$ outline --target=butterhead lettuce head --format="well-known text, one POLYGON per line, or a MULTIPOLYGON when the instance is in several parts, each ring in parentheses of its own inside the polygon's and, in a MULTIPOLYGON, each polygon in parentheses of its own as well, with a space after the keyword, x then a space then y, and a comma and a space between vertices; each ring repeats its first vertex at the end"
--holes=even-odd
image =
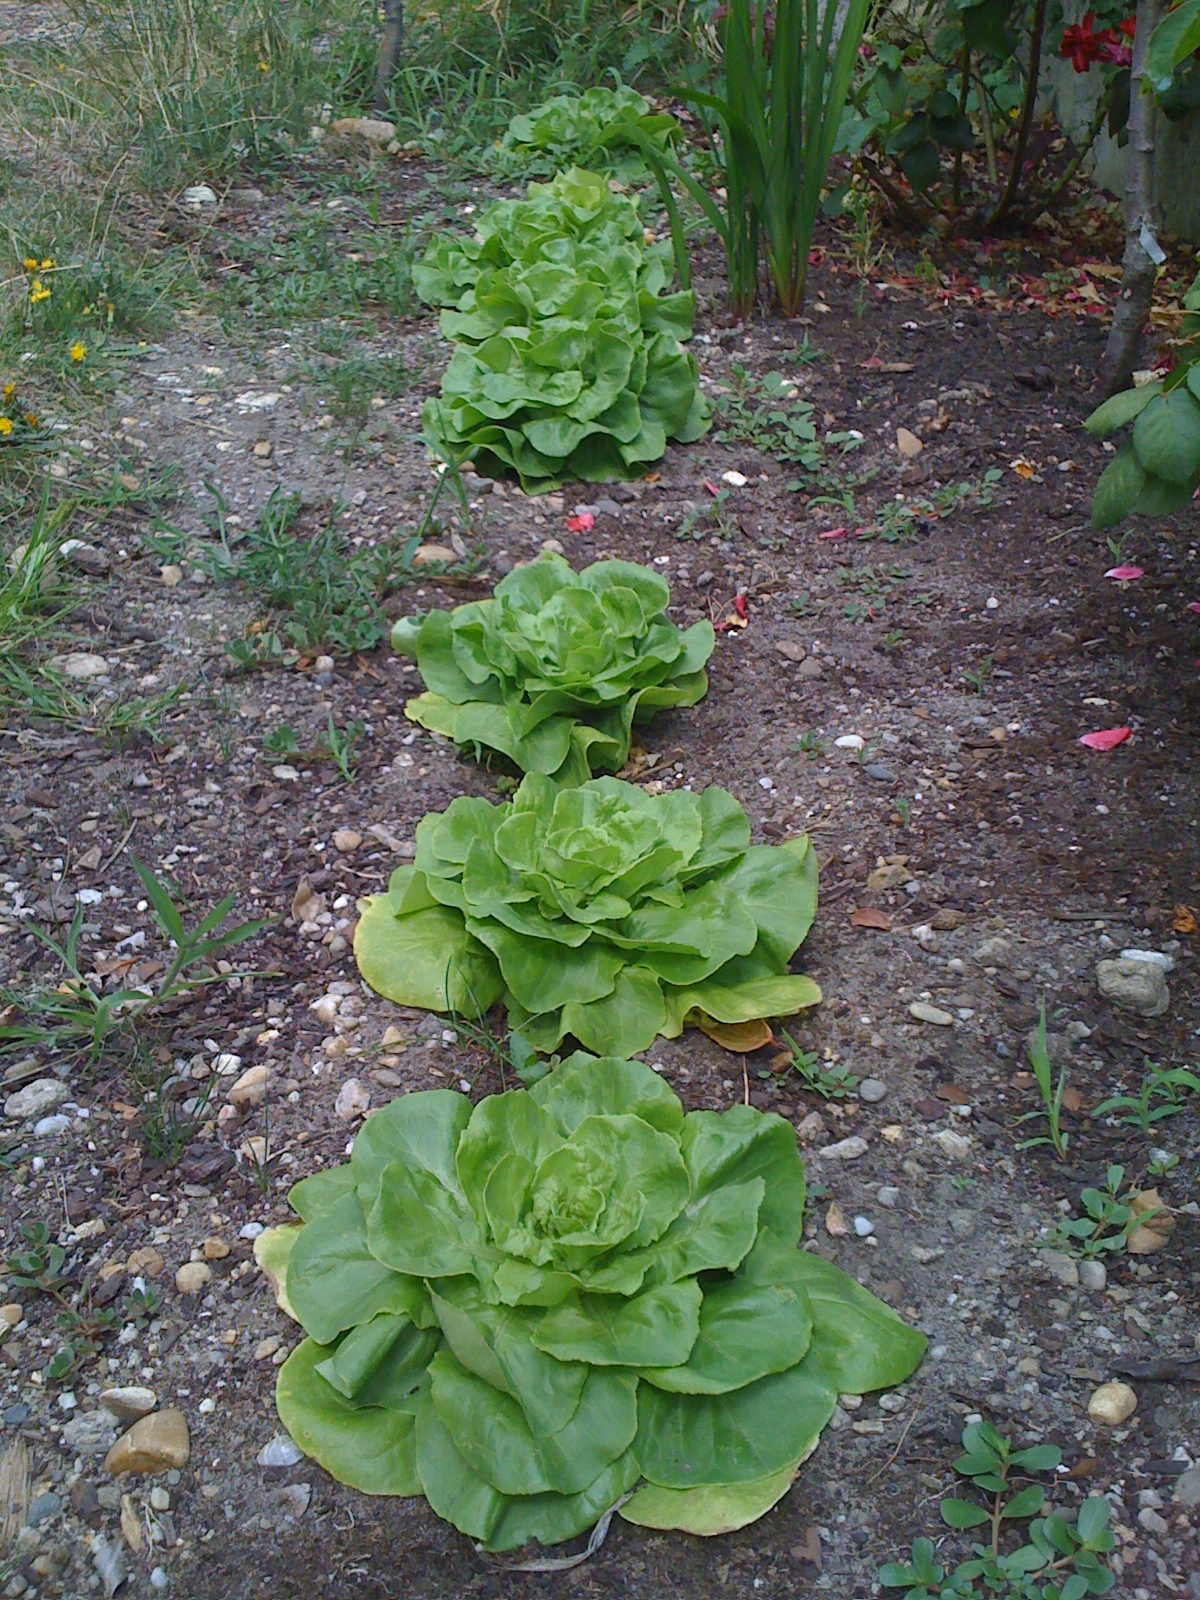
POLYGON ((788 972, 789 962, 810 928, 817 904, 817 862, 805 836, 778 846, 752 846, 748 821, 734 798, 720 788, 649 795, 634 785, 604 777, 565 790, 539 774, 529 774, 508 803, 461 797, 417 825, 415 862, 393 872, 387 893, 368 900, 356 928, 354 948, 360 971, 371 988, 400 1004, 478 1015, 503 1000, 511 1023, 534 1051, 552 1052, 569 1036, 598 1055, 627 1056, 647 1048, 657 1035, 678 1036, 688 1019, 735 1023, 792 1013, 821 1000, 813 980, 788 972))
POLYGON ((570 1539, 631 1493, 620 1514, 651 1526, 712 1534, 752 1522, 784 1494, 834 1411, 839 1393, 861 1393, 901 1383, 919 1362, 926 1340, 839 1269, 799 1248, 805 1184, 792 1126, 749 1107, 688 1113, 658 1075, 640 1063, 579 1055, 566 1061, 534 1088, 470 1101, 453 1091, 416 1092, 391 1103, 362 1126, 348 1164, 301 1181, 289 1196, 304 1225, 266 1235, 260 1253, 283 1278, 281 1300, 308 1334, 279 1371, 278 1414, 297 1444, 342 1482, 370 1494, 425 1495, 434 1511, 490 1550, 570 1539))
POLYGON ((561 557, 547 555, 510 573, 497 585, 493 597, 397 624, 391 639, 395 648, 415 657, 427 691, 409 702, 405 710, 412 720, 465 746, 499 751, 524 771, 551 775, 561 784, 578 784, 596 772, 618 770, 628 758, 633 724, 647 722, 657 710, 695 704, 707 690, 705 666, 715 644, 712 625, 701 620, 683 632, 666 616, 670 588, 653 570, 625 561, 601 561, 576 574, 561 557))
POLYGON ((635 203, 611 193, 603 176, 570 168, 546 184, 531 184, 525 200, 498 202, 482 214, 473 239, 437 236, 412 274, 420 298, 442 308, 441 331, 456 345, 437 398, 429 399, 423 411, 424 435, 434 453, 451 460, 470 455, 483 472, 515 472, 525 490, 535 492, 572 479, 598 482, 639 476, 664 453, 668 439, 688 442, 703 435, 711 416, 699 392, 696 362, 681 346, 691 335, 695 299, 687 290, 668 295, 669 253, 661 246, 647 246, 635 203))

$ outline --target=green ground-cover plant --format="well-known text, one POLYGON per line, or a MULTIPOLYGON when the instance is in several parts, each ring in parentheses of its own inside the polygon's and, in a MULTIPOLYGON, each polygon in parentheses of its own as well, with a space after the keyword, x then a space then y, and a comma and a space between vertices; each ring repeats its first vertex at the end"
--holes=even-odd
MULTIPOLYGON (((437 502, 449 483, 465 502, 457 472, 448 471, 439 478, 419 527, 414 533, 354 549, 333 514, 309 537, 298 528, 302 510, 300 497, 275 488, 254 524, 239 535, 227 526, 222 498, 213 487, 215 543, 194 552, 198 564, 216 581, 240 581, 265 606, 268 616, 258 619, 245 639, 231 641, 227 652, 236 666, 246 668, 282 661, 288 655, 328 653, 339 658, 372 648, 384 638, 389 627, 380 602, 411 580, 413 554, 432 524, 437 502)), ((179 558, 182 542, 160 541, 149 535, 146 547, 179 558)))
POLYGON ((650 796, 636 786, 605 777, 563 790, 541 774, 529 774, 507 804, 463 797, 417 824, 415 862, 394 872, 386 894, 370 898, 356 929, 355 952, 361 973, 374 990, 401 1004, 476 1016, 503 1000, 510 1022, 533 1050, 550 1053, 568 1036, 599 1055, 629 1055, 648 1047, 657 1035, 677 1036, 692 1015, 729 1023, 790 1014, 821 1000, 813 980, 788 972, 788 964, 811 926, 817 903, 817 863, 805 836, 778 846, 752 846, 748 821, 733 796, 715 787, 650 796))
POLYGON ((491 164, 500 171, 530 178, 547 177, 572 166, 608 171, 625 183, 643 183, 652 176, 637 149, 604 140, 616 128, 635 127, 663 154, 679 136, 680 126, 673 116, 653 112, 649 100, 619 80, 615 87, 596 85, 579 94, 558 94, 529 110, 513 116, 491 164))
POLYGON ((933 1544, 927 1539, 916 1540, 908 1563, 888 1563, 878 1575, 883 1588, 904 1590, 903 1600, 951 1600, 958 1596, 999 1595, 1014 1600, 1079 1600, 1108 1592, 1116 1579, 1102 1558, 1115 1547, 1116 1539, 1108 1527, 1112 1508, 1102 1496, 1089 1496, 1073 1518, 1046 1509, 1043 1486, 1031 1480, 1019 1489, 1017 1483, 1038 1473, 1053 1472, 1061 1462, 1061 1451, 1055 1445, 1036 1445, 1017 1451, 990 1423, 969 1423, 962 1435, 963 1454, 954 1461, 954 1472, 964 1479, 984 1503, 952 1497, 941 1500, 941 1519, 953 1530, 987 1529, 989 1542, 973 1545, 973 1556, 949 1572, 935 1561, 933 1544), (1004 1552, 1002 1536, 1019 1522, 1028 1522, 1028 1541, 1004 1552))
POLYGON ((843 1393, 861 1393, 901 1383, 919 1362, 926 1340, 836 1267, 798 1248, 806 1186, 792 1126, 749 1107, 690 1113, 648 1066, 577 1053, 532 1088, 471 1101, 448 1090, 408 1094, 369 1120, 355 1139, 349 1164, 301 1180, 289 1197, 304 1225, 265 1234, 255 1253, 282 1285, 281 1302, 309 1334, 279 1371, 278 1414, 297 1443, 343 1483, 372 1494, 425 1495, 434 1510, 491 1551, 572 1538, 620 1502, 622 1516, 647 1526, 715 1534, 755 1521, 785 1494, 843 1393))
POLYGON ((635 203, 610 191, 605 177, 571 168, 546 185, 531 184, 524 200, 498 202, 482 214, 473 238, 438 235, 412 273, 418 295, 429 304, 442 307, 441 330, 456 345, 438 396, 427 401, 423 413, 426 440, 436 455, 452 460, 470 454, 485 472, 515 472, 525 490, 544 490, 569 478, 599 482, 639 475, 663 454, 668 440, 692 441, 708 429, 708 410, 699 392, 696 362, 682 346, 691 336, 695 300, 689 291, 666 294, 670 256, 665 247, 647 246, 635 203))
POLYGON ((1038 1241, 1039 1246, 1091 1260, 1126 1250, 1129 1234, 1155 1212, 1137 1213, 1129 1202, 1135 1197, 1133 1191, 1121 1192, 1125 1174, 1122 1165, 1110 1165, 1106 1171, 1104 1188, 1088 1187, 1081 1191, 1080 1202, 1083 1215, 1061 1218, 1052 1232, 1038 1241))
POLYGON ((705 666, 714 646, 713 626, 702 620, 683 632, 666 616, 671 592, 665 580, 650 569, 622 561, 599 561, 577 574, 560 557, 547 556, 504 577, 491 598, 397 623, 392 632, 393 648, 415 657, 427 691, 407 703, 408 717, 464 746, 499 751, 523 771, 545 773, 561 783, 578 784, 600 771, 617 771, 628 757, 633 726, 667 707, 694 705, 707 691, 705 666))
POLYGON ((786 1048, 770 1061, 768 1068, 759 1072, 760 1079, 782 1079, 794 1073, 801 1089, 814 1093, 824 1100, 846 1099, 854 1095, 859 1081, 844 1063, 823 1064, 816 1052, 803 1049, 789 1032, 781 1029, 781 1036, 786 1048))
POLYGON ((775 370, 758 377, 737 366, 731 371, 732 385, 714 392, 714 406, 720 425, 713 438, 719 443, 748 445, 774 461, 803 469, 804 478, 787 483, 788 490, 811 489, 816 479, 824 486, 833 486, 833 475, 826 469, 829 449, 836 446, 843 456, 861 446, 862 434, 856 431, 832 432, 819 436, 812 403, 801 399, 794 380, 775 370))
POLYGON ((1186 311, 1180 329, 1183 344, 1173 368, 1164 378, 1113 395, 1088 417, 1084 426, 1093 437, 1106 438, 1132 424, 1131 432, 1097 481, 1092 510, 1092 527, 1098 531, 1112 527, 1134 512, 1150 516, 1167 515, 1188 505, 1200 482, 1200 274, 1182 301, 1186 311))

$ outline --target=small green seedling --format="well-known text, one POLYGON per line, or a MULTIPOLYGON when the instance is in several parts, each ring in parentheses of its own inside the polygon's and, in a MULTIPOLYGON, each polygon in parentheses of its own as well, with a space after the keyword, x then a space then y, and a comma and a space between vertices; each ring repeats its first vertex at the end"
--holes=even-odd
POLYGON ((50 1231, 44 1222, 37 1220, 19 1224, 19 1232, 22 1243, 15 1253, 7 1258, 6 1271, 11 1285, 51 1295, 58 1295, 69 1281, 63 1270, 66 1260, 66 1251, 51 1239, 50 1231))
POLYGON ((1107 1168, 1105 1189, 1085 1188, 1079 1196, 1084 1215, 1059 1220, 1054 1232, 1038 1243, 1043 1247, 1080 1255, 1085 1259, 1097 1259, 1106 1254, 1123 1251, 1132 1230, 1156 1211, 1149 1211, 1137 1216, 1128 1202, 1130 1196, 1120 1197, 1120 1191, 1124 1178, 1124 1168, 1118 1164, 1107 1168))
POLYGON ((759 1072, 761 1079, 779 1079, 792 1072, 800 1079, 802 1088, 816 1094, 826 1100, 848 1098, 857 1090, 858 1081, 841 1062, 825 1066, 815 1052, 805 1051, 786 1031, 780 1030, 788 1050, 774 1059, 779 1064, 759 1072))
POLYGON ((327 729, 318 738, 318 753, 331 759, 342 778, 349 784, 354 784, 354 748, 365 731, 365 725, 360 721, 350 719, 342 730, 337 728, 330 712, 327 729))
POLYGON ((290 726, 283 725, 264 733, 262 740, 262 747, 265 752, 272 755, 292 755, 300 752, 300 743, 294 730, 290 726))
POLYGON ((1095 1107, 1092 1116, 1098 1118, 1121 1112, 1115 1119, 1120 1126, 1131 1127, 1147 1135, 1155 1124, 1184 1110, 1189 1095, 1200 1094, 1200 1076, 1194 1071, 1183 1068, 1164 1069, 1152 1068, 1143 1078, 1139 1092, 1136 1096, 1123 1094, 1111 1097, 1095 1107))
POLYGON ((945 1525, 956 1530, 987 1529, 987 1542, 972 1544, 973 1555, 949 1572, 936 1562, 932 1541, 916 1540, 908 1563, 888 1563, 878 1573, 883 1588, 904 1590, 904 1600, 946 1600, 959 1596, 1002 1595, 1014 1600, 1077 1600, 1106 1593, 1116 1580, 1102 1559, 1117 1543, 1109 1528, 1110 1506, 1101 1496, 1088 1497, 1073 1522, 1061 1513, 1046 1510, 1042 1485, 1024 1481, 1029 1475, 1055 1471, 1062 1459, 1057 1446, 1037 1445, 1018 1451, 991 1425, 980 1422, 969 1424, 962 1434, 963 1453, 954 1463, 954 1470, 979 1495, 979 1501, 951 1497, 942 1501, 940 1511, 945 1525), (1005 1533, 1027 1520, 1027 1542, 1002 1550, 1005 1533))
POLYGON ((1068 1136, 1061 1126, 1061 1110, 1067 1080, 1065 1067, 1061 1070, 1056 1086, 1053 1082, 1052 1068, 1047 1049, 1047 1023, 1044 1003, 1040 1009, 1038 1029, 1029 1047, 1030 1062, 1043 1104, 1043 1109, 1023 1114, 1019 1123, 1046 1117, 1048 1132, 1020 1142, 1015 1147, 1021 1151, 1048 1145, 1052 1147, 1059 1160, 1065 1160, 1069 1141, 1068 1136))

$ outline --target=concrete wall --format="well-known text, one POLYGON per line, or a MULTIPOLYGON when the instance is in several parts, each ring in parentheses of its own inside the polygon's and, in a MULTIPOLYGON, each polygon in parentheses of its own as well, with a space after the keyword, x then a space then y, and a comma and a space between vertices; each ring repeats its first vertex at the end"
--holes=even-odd
MULTIPOLYGON (((1156 120, 1156 197, 1164 232, 1200 245, 1200 108, 1179 121, 1170 121, 1160 114, 1156 120)), ((1060 125, 1072 138, 1080 141, 1085 137, 1102 87, 1099 70, 1077 75, 1069 61, 1054 58, 1043 73, 1046 108, 1053 110, 1060 125)), ((1096 184, 1119 199, 1124 195, 1125 153, 1104 130, 1098 138, 1084 167, 1096 184)))

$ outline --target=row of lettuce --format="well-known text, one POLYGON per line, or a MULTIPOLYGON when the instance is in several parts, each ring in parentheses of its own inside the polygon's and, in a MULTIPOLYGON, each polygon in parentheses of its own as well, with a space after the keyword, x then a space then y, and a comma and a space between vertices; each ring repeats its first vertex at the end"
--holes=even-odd
MULTIPOLYGON (((368 1494, 416 1496, 489 1551, 569 1539, 612 1512, 650 1527, 713 1535, 754 1521, 783 1497, 844 1395, 900 1384, 919 1362, 926 1340, 836 1267, 800 1249, 806 1183, 792 1125, 749 1106, 687 1112, 656 1070, 629 1057, 698 1020, 738 1021, 792 1012, 821 999, 815 983, 788 968, 817 910, 817 865, 806 838, 757 847, 737 800, 718 788, 650 792, 606 774, 626 762, 634 729, 661 709, 699 701, 714 632, 704 620, 682 631, 668 618, 669 587, 653 570, 609 560, 577 573, 548 555, 506 577, 489 599, 398 623, 393 643, 414 657, 426 687, 407 714, 482 758, 502 757, 525 774, 509 801, 462 797, 418 824, 416 854, 362 910, 354 951, 367 984, 402 1005, 475 1017, 500 1002, 527 1051, 556 1052, 566 1039, 584 1045, 530 1084, 477 1102, 445 1089, 408 1093, 367 1120, 347 1163, 300 1181, 288 1197, 301 1222, 263 1233, 256 1254, 306 1336, 279 1370, 276 1406, 292 1438, 342 1483, 368 1494)), ((462 265, 449 257, 440 266, 447 282, 462 265)))

